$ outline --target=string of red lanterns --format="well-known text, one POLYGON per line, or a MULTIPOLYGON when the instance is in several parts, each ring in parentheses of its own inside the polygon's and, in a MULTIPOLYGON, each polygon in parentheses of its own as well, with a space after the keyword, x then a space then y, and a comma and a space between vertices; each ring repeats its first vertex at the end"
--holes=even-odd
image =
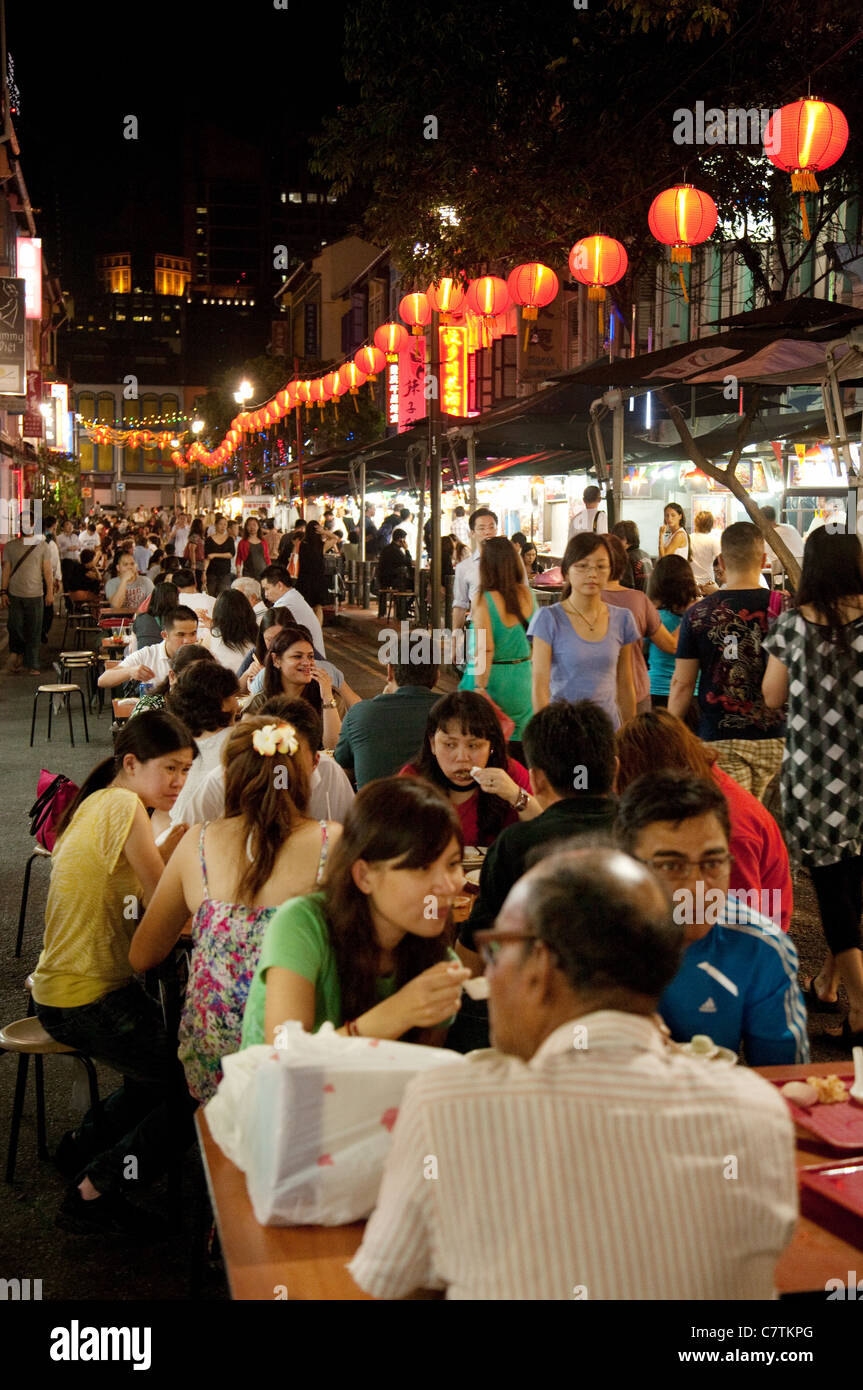
MULTIPOLYGON (((196 460, 217 468, 239 448, 244 434, 268 428, 294 409, 338 401, 345 393, 355 397, 366 382, 373 383, 388 361, 395 361, 413 336, 420 336, 436 311, 445 326, 453 315, 464 313, 480 323, 483 344, 490 341, 495 323, 514 305, 521 309, 527 351, 530 322, 557 296, 561 284, 553 269, 536 262, 516 266, 505 280, 493 275, 480 276, 464 285, 453 277, 443 277, 423 290, 414 290, 402 297, 398 313, 411 332, 393 320, 376 328, 373 343, 364 345, 346 362, 316 378, 292 380, 258 411, 238 413, 220 445, 209 454, 197 441, 184 453, 177 449, 171 456, 179 469, 196 460)), ((805 98, 782 108, 769 120, 764 137, 764 152, 773 165, 791 176, 792 191, 799 193, 803 236, 810 236, 804 195, 818 190, 816 173, 838 162, 850 138, 847 119, 836 105, 816 98, 805 98)), ((655 196, 648 211, 648 227, 657 241, 670 247, 671 263, 677 265, 684 297, 688 298, 682 267, 691 262, 691 248, 710 238, 719 219, 716 204, 708 194, 688 184, 677 184, 655 196)), ((569 251, 569 268, 574 279, 588 287, 588 298, 597 302, 602 326, 602 307, 608 287, 619 282, 628 270, 628 255, 622 243, 601 233, 580 238, 569 251)), ((147 431, 129 431, 123 440, 105 426, 88 431, 94 442, 165 448, 173 435, 153 435, 147 431)))

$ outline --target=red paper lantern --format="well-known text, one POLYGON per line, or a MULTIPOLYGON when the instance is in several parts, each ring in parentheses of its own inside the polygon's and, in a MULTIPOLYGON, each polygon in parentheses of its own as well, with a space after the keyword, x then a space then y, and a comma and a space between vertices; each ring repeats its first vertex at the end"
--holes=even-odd
POLYGON ((522 306, 522 318, 532 320, 538 318, 538 310, 552 302, 559 291, 559 281, 555 271, 541 263, 526 263, 515 268, 507 278, 506 285, 511 298, 514 303, 522 306))
POLYGON ((383 368, 385 364, 385 355, 377 346, 363 346, 355 355, 353 360, 358 369, 370 379, 374 379, 383 368))
POLYGON ((649 228, 653 236, 663 244, 671 246, 671 262, 684 263, 691 261, 691 246, 703 242, 711 236, 715 228, 718 214, 715 203, 709 195, 689 185, 677 185, 660 193, 651 204, 648 215, 649 228))
POLYGON ((312 380, 310 400, 322 409, 329 398, 330 398, 331 392, 324 377, 319 377, 312 380))
POLYGON ((399 305, 399 313, 403 320, 410 325, 412 334, 418 336, 423 332, 423 326, 431 321, 432 310, 426 295, 421 292, 413 292, 403 297, 399 305))
POLYGON ((493 318, 500 314, 509 306, 510 297, 506 282, 499 277, 487 275, 471 281, 467 288, 466 299, 467 309, 484 318, 493 318))
POLYGON ((589 286, 588 298, 601 301, 606 298, 606 287, 619 281, 626 272, 628 261, 626 250, 618 240, 602 235, 594 235, 578 240, 569 253, 569 266, 574 279, 589 286))
POLYGON ((398 353, 408 345, 409 336, 405 328, 400 324, 393 322, 388 322, 378 327, 374 335, 375 344, 385 355, 388 361, 397 361, 398 353))
POLYGON ((340 371, 336 369, 327 374, 324 379, 325 384, 328 388, 328 392, 329 396, 337 400, 339 395, 342 393, 340 371))
POLYGON ((458 282, 451 278, 444 278, 427 287, 426 296, 432 309, 444 316, 458 312, 465 300, 466 291, 458 282))
POLYGON ((829 167, 839 159, 845 150, 849 135, 848 121, 842 111, 831 103, 809 97, 785 106, 773 115, 767 125, 764 138, 765 155, 776 167, 791 174, 793 192, 818 191, 815 172, 829 167))
POLYGON ((342 385, 342 394, 346 390, 352 395, 357 395, 359 389, 367 379, 366 374, 359 369, 355 361, 349 361, 340 368, 340 374, 342 385))
POLYGON ((308 403, 311 399, 311 388, 312 384, 310 379, 297 381, 296 390, 297 401, 300 403, 308 403))

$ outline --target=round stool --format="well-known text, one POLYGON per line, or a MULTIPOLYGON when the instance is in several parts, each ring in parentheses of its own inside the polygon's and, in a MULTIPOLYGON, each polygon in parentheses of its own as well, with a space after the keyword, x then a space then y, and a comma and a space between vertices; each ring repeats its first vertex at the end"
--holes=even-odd
POLYGON ((74 736, 72 719, 71 700, 72 694, 77 694, 81 701, 81 709, 84 725, 86 743, 89 743, 86 704, 82 688, 76 684, 41 684, 37 689, 34 698, 31 726, 30 746, 33 747, 39 696, 45 694, 49 695, 48 712, 48 723, 47 740, 51 740, 53 709, 53 696, 60 696, 67 713, 71 746, 74 747, 74 736))
POLYGON ((19 1059, 12 1113, 5 1179, 8 1184, 13 1181, 17 1154, 18 1138, 26 1091, 29 1057, 34 1056, 36 1061, 37 1133, 37 1150, 40 1158, 48 1158, 44 1103, 43 1058, 47 1055, 71 1055, 81 1060, 87 1072, 90 1092, 91 1107, 95 1109, 99 1105, 98 1085, 92 1058, 72 1047, 55 1041, 47 1032, 36 1017, 28 1016, 0 1028, 0 1050, 19 1054, 19 1059))

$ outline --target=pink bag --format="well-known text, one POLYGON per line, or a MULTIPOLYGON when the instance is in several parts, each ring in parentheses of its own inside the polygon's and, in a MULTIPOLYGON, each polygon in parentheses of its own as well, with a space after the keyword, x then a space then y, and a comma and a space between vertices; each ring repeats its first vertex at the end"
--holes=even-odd
POLYGON ((565 582, 563 574, 560 566, 554 566, 533 577, 531 581, 531 586, 535 588, 542 587, 556 587, 561 585, 565 582))
POLYGON ((39 844, 49 852, 53 850, 56 839, 56 827, 66 809, 78 793, 79 787, 62 774, 55 775, 43 769, 40 773, 37 789, 37 799, 28 813, 31 819, 30 833, 35 836, 39 844))

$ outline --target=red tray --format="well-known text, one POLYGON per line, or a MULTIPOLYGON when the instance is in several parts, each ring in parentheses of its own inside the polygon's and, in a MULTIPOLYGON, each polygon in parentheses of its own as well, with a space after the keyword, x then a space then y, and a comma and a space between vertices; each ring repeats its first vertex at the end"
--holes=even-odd
POLYGON ((835 1162, 798 1170, 801 1184, 829 1200, 860 1216, 863 1216, 863 1159, 844 1162, 835 1162))
MULTIPOLYGON (((831 1104, 816 1104, 810 1110, 786 1101, 796 1123, 817 1136, 832 1148, 863 1153, 863 1107, 850 1100, 831 1104)), ((849 1090, 853 1084, 854 1078, 853 1073, 839 1076, 849 1090)), ((786 1082, 777 1080, 773 1084, 780 1088, 786 1082)))

